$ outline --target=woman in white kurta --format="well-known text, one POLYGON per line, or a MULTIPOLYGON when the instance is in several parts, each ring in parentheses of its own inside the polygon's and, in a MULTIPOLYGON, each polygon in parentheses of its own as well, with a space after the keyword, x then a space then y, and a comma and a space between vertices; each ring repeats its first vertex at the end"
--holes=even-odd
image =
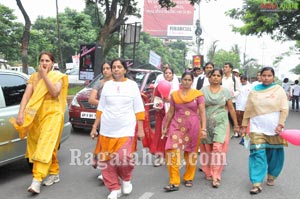
POLYGON ((96 119, 91 132, 91 137, 95 137, 97 133, 96 129, 101 121, 100 134, 100 151, 98 155, 99 164, 101 169, 105 186, 111 191, 107 198, 110 199, 117 199, 121 194, 121 184, 119 178, 122 182, 122 189, 124 194, 130 194, 132 190, 131 178, 134 167, 133 153, 136 149, 135 128, 138 122, 138 126, 137 137, 141 139, 144 137, 143 125, 143 121, 145 117, 144 106, 137 83, 124 77, 127 71, 127 67, 125 62, 119 59, 112 60, 111 66, 114 79, 106 82, 101 93, 100 102, 97 109, 96 119))
POLYGON ((281 172, 284 164, 284 146, 287 146, 286 141, 279 135, 283 129, 289 111, 288 102, 284 90, 281 86, 274 84, 275 74, 274 69, 270 67, 264 67, 261 71, 262 84, 256 85, 250 93, 248 97, 242 124, 243 128, 243 134, 245 134, 248 124, 250 127, 250 138, 251 140, 249 160, 249 174, 250 180, 253 186, 249 194, 257 194, 261 192, 264 179, 267 175, 267 185, 274 186, 275 180, 281 172))

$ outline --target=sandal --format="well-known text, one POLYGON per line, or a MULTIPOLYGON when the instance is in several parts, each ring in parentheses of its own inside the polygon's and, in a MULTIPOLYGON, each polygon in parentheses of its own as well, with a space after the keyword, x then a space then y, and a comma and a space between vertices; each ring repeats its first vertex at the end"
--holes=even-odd
POLYGON ((212 176, 206 176, 205 179, 209 181, 212 181, 212 176))
POLYGON ((266 185, 267 184, 269 186, 274 186, 275 184, 275 180, 273 179, 267 179, 266 185))
POLYGON ((188 181, 184 181, 184 185, 187 187, 193 187, 193 181, 191 180, 186 180, 188 181))
POLYGON ((164 162, 164 158, 159 156, 155 158, 157 159, 154 160, 153 166, 155 167, 159 167, 162 166, 164 162))
POLYGON ((218 180, 213 180, 212 183, 212 187, 214 188, 218 188, 220 185, 220 181, 218 180))
POLYGON ((252 195, 260 193, 262 191, 262 187, 260 186, 253 186, 251 190, 250 189, 250 194, 252 194, 252 195))
POLYGON ((178 191, 179 190, 179 186, 178 185, 170 184, 166 186, 165 185, 164 190, 167 192, 178 191))

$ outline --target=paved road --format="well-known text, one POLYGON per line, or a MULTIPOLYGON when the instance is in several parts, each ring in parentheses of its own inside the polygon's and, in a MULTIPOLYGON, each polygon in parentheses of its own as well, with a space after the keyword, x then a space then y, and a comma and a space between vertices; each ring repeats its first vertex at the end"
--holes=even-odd
MULTIPOLYGON (((263 186, 264 190, 260 195, 252 196, 248 193, 251 186, 248 177, 248 173, 247 160, 249 152, 238 144, 239 139, 231 139, 228 155, 228 164, 225 169, 221 186, 217 189, 213 189, 208 181, 204 180, 203 173, 197 171, 193 188, 188 188, 181 186, 179 191, 170 193, 165 193, 162 188, 168 183, 168 174, 165 166, 156 168, 151 165, 153 164, 136 166, 133 179, 134 190, 130 196, 124 196, 121 198, 132 199, 177 199, 188 198, 186 199, 211 198, 241 198, 286 199, 299 198, 300 186, 300 175, 299 168, 300 162, 299 147, 290 145, 286 150, 286 160, 283 171, 276 182, 276 186, 272 187, 263 186)), ((31 174, 24 160, 0 168, 0 182, 1 198, 14 198, 18 199, 25 198, 65 198, 80 199, 84 198, 91 199, 105 199, 109 192, 96 178, 98 172, 90 166, 91 154, 95 144, 88 136, 89 131, 73 132, 71 136, 62 146, 59 152, 59 156, 61 168, 61 182, 50 187, 42 187, 40 195, 33 196, 26 191, 31 181, 31 174), (81 153, 80 161, 75 161, 70 158, 79 152, 81 153), (79 162, 83 163, 80 166, 79 162)), ((286 127, 289 129, 296 128, 300 129, 300 112, 291 112, 288 119, 286 127)), ((139 158, 143 154, 139 144, 139 158)), ((148 154, 148 158, 153 157, 148 154)))

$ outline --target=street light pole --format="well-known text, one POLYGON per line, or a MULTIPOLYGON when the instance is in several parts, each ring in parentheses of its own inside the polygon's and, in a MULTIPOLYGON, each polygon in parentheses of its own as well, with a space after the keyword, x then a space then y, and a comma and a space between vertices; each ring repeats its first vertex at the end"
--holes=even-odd
POLYGON ((200 55, 200 47, 203 43, 204 39, 202 37, 201 39, 202 29, 200 23, 200 4, 201 0, 199 0, 198 3, 199 15, 197 20, 196 21, 196 28, 195 32, 196 38, 197 50, 197 54, 200 55))

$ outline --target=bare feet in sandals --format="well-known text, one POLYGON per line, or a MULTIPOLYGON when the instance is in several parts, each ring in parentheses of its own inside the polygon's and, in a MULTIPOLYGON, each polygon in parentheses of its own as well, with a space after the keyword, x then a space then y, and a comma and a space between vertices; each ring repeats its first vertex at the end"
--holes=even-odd
POLYGON ((253 186, 251 190, 250 189, 250 194, 252 194, 252 195, 260 193, 262 191, 262 187, 260 186, 253 186))
POLYGON ((193 187, 193 181, 191 180, 186 180, 188 181, 184 181, 184 185, 187 187, 193 187))
POLYGON ((164 190, 167 192, 178 191, 179 190, 179 186, 178 185, 170 184, 166 186, 165 185, 164 190))

